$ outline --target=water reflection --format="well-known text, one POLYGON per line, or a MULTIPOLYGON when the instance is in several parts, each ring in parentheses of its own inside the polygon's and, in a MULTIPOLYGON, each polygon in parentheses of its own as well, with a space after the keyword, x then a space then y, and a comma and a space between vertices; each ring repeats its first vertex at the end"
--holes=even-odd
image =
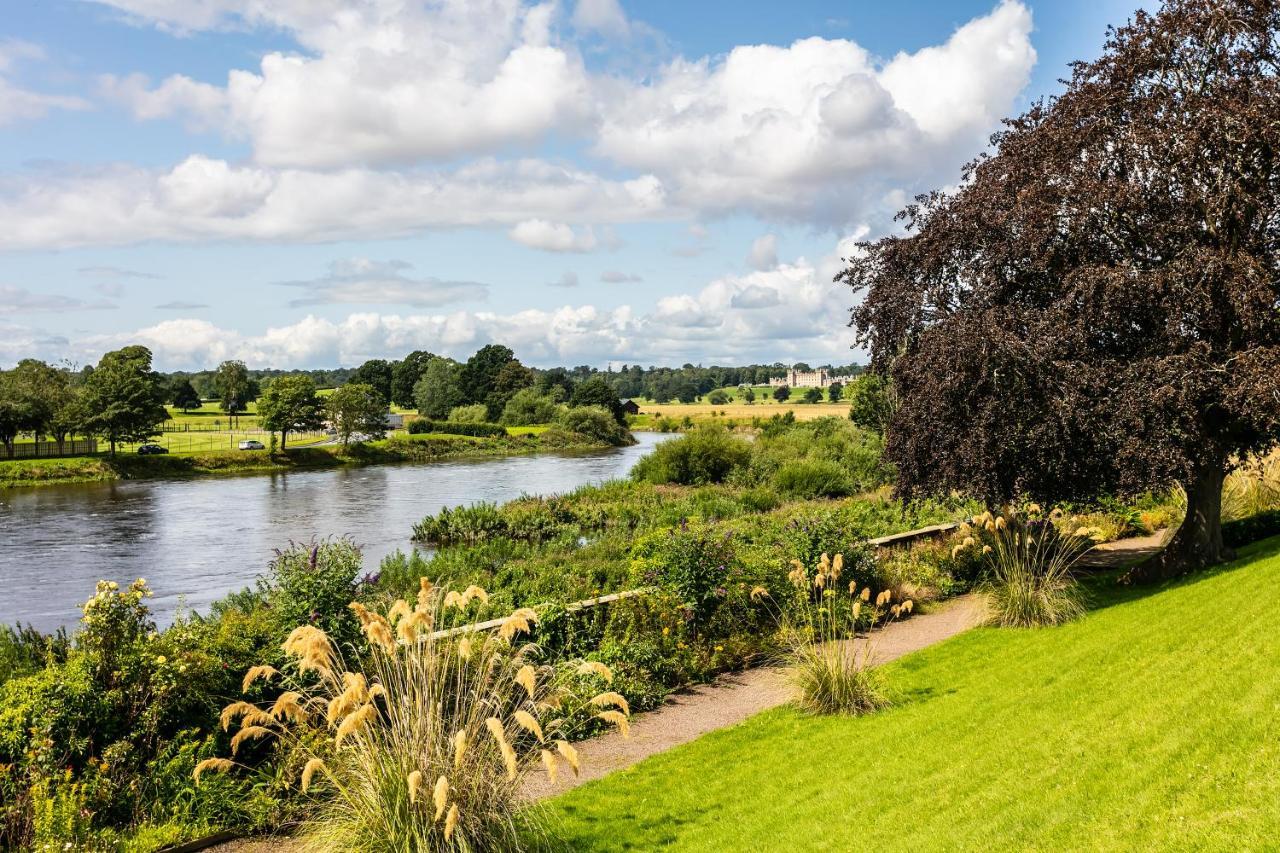
POLYGON ((634 462, 665 436, 638 432, 638 446, 593 454, 535 456, 304 472, 235 478, 52 486, 0 492, 0 623, 28 622, 45 631, 74 622, 98 578, 127 582, 139 576, 147 577, 156 593, 152 610, 164 625, 180 605, 201 610, 228 592, 249 585, 265 568, 273 549, 293 540, 348 534, 364 547, 366 566, 373 567, 385 555, 408 547, 412 523, 446 506, 481 501, 506 501, 525 493, 549 494, 626 475, 634 462))

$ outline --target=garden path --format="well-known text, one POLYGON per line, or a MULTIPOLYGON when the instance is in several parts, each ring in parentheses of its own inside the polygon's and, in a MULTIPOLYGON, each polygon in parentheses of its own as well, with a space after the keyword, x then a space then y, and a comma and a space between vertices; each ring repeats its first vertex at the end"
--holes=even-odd
MULTIPOLYGON (((710 684, 696 686, 673 694, 661 708, 635 716, 631 722, 629 739, 614 731, 575 744, 583 764, 580 776, 562 772, 554 784, 540 767, 526 777, 523 793, 530 800, 549 798, 697 738, 712 731, 740 723, 755 714, 785 704, 792 694, 783 668, 770 666, 723 675, 710 684)), ((986 606, 981 595, 969 594, 949 600, 930 612, 914 613, 910 619, 892 623, 876 633, 875 662, 886 663, 954 636, 982 623, 986 606)), ((1090 568, 1118 567, 1149 557, 1161 549, 1162 533, 1097 546, 1080 563, 1090 568)), ((283 853, 297 849, 291 839, 245 839, 212 848, 219 853, 283 853)))

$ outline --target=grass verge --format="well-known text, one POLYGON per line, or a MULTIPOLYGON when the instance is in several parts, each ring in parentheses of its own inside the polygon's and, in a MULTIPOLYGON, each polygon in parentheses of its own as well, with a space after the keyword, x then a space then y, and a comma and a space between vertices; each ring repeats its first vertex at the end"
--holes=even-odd
POLYGON ((1236 562, 1160 590, 1118 590, 1111 575, 1094 580, 1096 609, 1078 622, 1048 630, 978 629, 886 667, 900 701, 888 711, 862 718, 813 718, 785 708, 766 713, 583 787, 550 803, 567 850, 647 850, 670 846, 684 851, 903 849, 1259 849, 1271 846, 1280 828, 1280 669, 1280 618, 1273 592, 1280 580, 1280 537, 1245 548, 1236 562))
POLYGON ((147 479, 236 474, 274 473, 303 469, 329 468, 345 465, 366 465, 519 455, 552 450, 585 450, 606 449, 606 445, 584 438, 565 441, 562 433, 554 445, 542 443, 541 434, 526 433, 488 438, 438 434, 403 436, 351 446, 291 447, 284 453, 270 454, 267 450, 145 456, 123 453, 116 456, 0 460, 0 489, 45 485, 96 482, 127 479, 147 479))

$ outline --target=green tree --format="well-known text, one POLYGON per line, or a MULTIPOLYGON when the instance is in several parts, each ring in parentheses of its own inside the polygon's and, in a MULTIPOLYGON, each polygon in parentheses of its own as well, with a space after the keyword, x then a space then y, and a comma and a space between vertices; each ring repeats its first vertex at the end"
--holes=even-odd
POLYGON ((190 380, 183 378, 178 378, 173 381, 169 392, 171 405, 185 413, 191 410, 200 408, 202 402, 190 380))
POLYGON ((415 387, 424 374, 428 365, 436 356, 429 352, 420 350, 409 353, 403 360, 395 362, 392 367, 391 399, 395 405, 404 408, 416 406, 415 387))
POLYGON ((785 386, 780 386, 773 391, 772 395, 775 400, 779 402, 785 402, 791 397, 791 387, 785 386))
POLYGON ((729 398, 725 392, 720 390, 715 390, 708 397, 708 402, 714 406, 719 406, 727 404, 729 402, 729 398))
POLYGON ((13 459, 16 436, 25 429, 30 420, 27 402, 20 392, 19 384, 13 375, 13 371, 0 371, 0 440, 4 445, 8 457, 13 459))
POLYGON ((280 433, 280 447, 282 451, 286 448, 287 434, 291 431, 319 430, 324 424, 325 403, 318 395, 314 381, 306 374, 297 374, 278 377, 267 384, 258 401, 257 409, 261 425, 268 430, 280 433))
POLYGON ((862 428, 883 435, 886 429, 893 410, 893 399, 890 382, 882 375, 875 373, 866 373, 853 380, 849 385, 847 397, 850 402, 849 419, 862 428))
POLYGON ((506 346, 490 344, 477 351, 462 367, 458 380, 464 403, 485 403, 488 396, 493 390, 498 376, 502 369, 515 358, 513 351, 506 346))
POLYGON ((809 404, 816 404, 821 402, 823 398, 823 394, 820 388, 809 388, 803 393, 802 402, 809 404))
POLYGON ((844 386, 841 382, 836 381, 831 383, 828 387, 828 398, 830 402, 835 403, 840 402, 842 398, 844 386))
POLYGON ((436 420, 445 420, 453 408, 462 403, 463 395, 460 386, 460 365, 450 359, 436 356, 430 360, 422 376, 414 387, 414 401, 419 413, 424 417, 436 420))
POLYGON ((935 192, 905 210, 906 233, 861 247, 840 277, 862 295, 852 315, 859 343, 870 346, 874 369, 891 374, 898 402, 886 435, 885 456, 896 465, 903 494, 946 493, 957 488, 996 504, 1024 495, 1043 503, 1182 486, 1186 496, 1186 519, 1159 556, 1136 565, 1131 580, 1161 580, 1230 558, 1221 532, 1221 492, 1226 473, 1251 453, 1269 451, 1280 437, 1280 318, 1280 4, 1270 0, 1166 0, 1155 15, 1140 11, 1111 33, 1098 60, 1074 63, 1064 93, 1048 102, 1039 101, 992 139, 992 149, 967 167, 952 192, 935 192))
POLYGON ((374 438, 385 437, 387 426, 387 404, 378 391, 370 385, 359 383, 348 383, 336 389, 325 401, 325 408, 331 423, 346 446, 352 436, 358 433, 374 438))
POLYGON ((497 422, 501 416, 507 402, 518 391, 533 386, 535 379, 532 371, 521 364, 518 360, 512 359, 498 372, 492 389, 485 400, 488 421, 497 422))
POLYGON ((560 408, 556 401, 549 395, 540 394, 537 388, 532 387, 519 390, 513 394, 504 407, 500 422, 507 425, 547 424, 555 420, 560 408))
POLYGON ((389 406, 392 400, 392 394, 394 370, 391 363, 383 359, 373 359, 365 362, 358 367, 348 381, 354 384, 365 384, 373 387, 385 403, 389 406))
POLYGON ((569 399, 573 391, 574 383, 567 370, 561 367, 555 367, 542 372, 538 375, 537 387, 540 394, 551 397, 556 402, 563 402, 569 399))
POLYGON ((751 404, 755 403, 756 395, 753 388, 747 386, 743 393, 743 398, 746 403, 751 404))
POLYGON ((229 422, 238 423, 238 415, 247 409, 249 403, 253 401, 257 394, 256 383, 252 380, 244 363, 237 360, 228 360, 221 363, 217 369, 213 382, 218 394, 220 409, 229 416, 229 422))
POLYGON ((587 406, 597 406, 609 412, 619 424, 625 423, 625 413, 615 389, 603 378, 599 376, 595 376, 576 385, 571 398, 571 406, 575 408, 587 406))
POLYGON ((83 429, 86 433, 101 437, 109 443, 111 455, 115 455, 117 444, 123 442, 143 442, 157 434, 160 426, 167 418, 163 378, 152 369, 152 354, 145 346, 133 345, 105 354, 85 380, 82 403, 85 414, 83 429))

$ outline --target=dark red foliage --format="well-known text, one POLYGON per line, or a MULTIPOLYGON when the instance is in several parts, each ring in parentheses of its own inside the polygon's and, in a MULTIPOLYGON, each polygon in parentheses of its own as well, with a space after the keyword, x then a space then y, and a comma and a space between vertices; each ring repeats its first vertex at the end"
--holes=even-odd
POLYGON ((905 495, 961 489, 996 502, 1027 494, 1041 500, 1077 499, 1181 484, 1188 490, 1189 519, 1150 575, 1165 575, 1223 558, 1217 500, 1222 478, 1235 457, 1272 446, 1280 436, 1280 10, 1276 0, 1170 0, 1156 16, 1139 12, 1129 24, 1111 31, 1101 59, 1076 64, 1064 95, 1036 106, 993 137, 993 150, 967 166, 959 191, 926 195, 902 213, 908 233, 866 244, 837 278, 865 297, 851 317, 860 342, 871 349, 874 368, 891 374, 899 403, 887 431, 887 453, 899 470, 905 495))

